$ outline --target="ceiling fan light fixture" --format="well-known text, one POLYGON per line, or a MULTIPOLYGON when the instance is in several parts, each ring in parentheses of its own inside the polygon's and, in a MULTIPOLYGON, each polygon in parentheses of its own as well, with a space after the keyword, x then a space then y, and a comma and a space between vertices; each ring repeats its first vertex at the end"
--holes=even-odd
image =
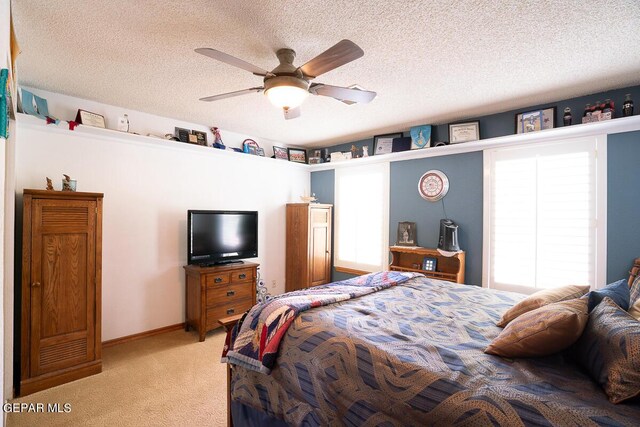
POLYGON ((265 94, 273 105, 279 108, 291 109, 299 107, 309 95, 308 88, 308 83, 306 80, 293 77, 284 76, 280 76, 269 79, 265 81, 265 94))

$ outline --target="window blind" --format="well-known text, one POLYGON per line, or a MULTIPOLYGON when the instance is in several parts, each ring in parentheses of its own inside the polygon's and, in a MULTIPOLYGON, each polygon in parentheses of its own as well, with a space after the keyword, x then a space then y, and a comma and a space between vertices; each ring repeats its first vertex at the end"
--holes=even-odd
POLYGON ((385 162, 366 166, 337 168, 335 174, 335 237, 334 266, 366 271, 378 271, 386 269, 388 262, 388 211, 389 189, 389 164, 385 162))
POLYGON ((485 217, 489 219, 488 267, 489 271, 487 286, 507 290, 527 291, 558 287, 570 284, 587 284, 595 288, 596 283, 598 210, 597 205, 597 171, 596 138, 516 148, 489 149, 485 163, 489 177, 489 204, 485 203, 485 217))

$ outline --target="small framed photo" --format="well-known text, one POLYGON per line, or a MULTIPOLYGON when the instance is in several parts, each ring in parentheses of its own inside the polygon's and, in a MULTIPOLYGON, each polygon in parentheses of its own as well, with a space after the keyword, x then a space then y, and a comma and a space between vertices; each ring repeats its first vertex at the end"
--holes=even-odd
POLYGON ((421 126, 410 127, 411 143, 411 149, 420 149, 425 148, 430 146, 431 136, 431 125, 423 125, 421 126))
POLYGON ((479 121, 475 121, 471 122, 453 124, 449 124, 449 139, 450 144, 462 143, 466 142, 475 141, 480 139, 480 128, 479 121))
POLYGON ((257 155, 257 147, 253 146, 254 145, 251 145, 247 146, 247 153, 251 155, 257 155))
MULTIPOLYGON (((105 119, 102 115, 95 113, 90 112, 85 110, 79 109, 77 113, 75 121, 80 124, 94 127, 105 128, 105 119)), ((47 109, 45 100, 44 110, 47 109)), ((38 111, 42 110, 42 108, 39 108, 38 111)))
POLYGON ((175 127, 175 137, 181 142, 188 143, 189 141, 190 130, 188 129, 181 128, 177 127, 175 127))
POLYGON ((287 149, 282 147, 273 146, 274 155, 276 159, 289 160, 289 157, 287 149))
POLYGON ((265 152, 263 148, 257 148, 256 153, 259 156, 263 157, 265 156, 265 152))
POLYGON ((423 260, 422 266, 422 270, 429 271, 436 271, 437 265, 437 258, 433 257, 424 257, 423 260))
POLYGON ((196 138, 196 144, 206 146, 207 144, 207 136, 206 132, 198 131, 193 129, 192 133, 196 138))
POLYGON ((391 153, 393 149, 393 142, 394 138, 398 138, 402 137, 402 133, 393 133, 389 134, 378 135, 374 136, 374 155, 377 155, 391 153))
POLYGON ((302 149, 289 148, 287 149, 288 153, 289 161, 306 164, 307 162, 307 155, 306 150, 302 149))
POLYGON ((398 225, 397 237, 397 241, 396 245, 401 246, 417 246, 416 235, 416 223, 412 222, 399 222, 398 225))
POLYGON ((530 111, 516 114, 515 119, 515 128, 516 134, 526 133, 555 128, 556 106, 545 109, 530 111))

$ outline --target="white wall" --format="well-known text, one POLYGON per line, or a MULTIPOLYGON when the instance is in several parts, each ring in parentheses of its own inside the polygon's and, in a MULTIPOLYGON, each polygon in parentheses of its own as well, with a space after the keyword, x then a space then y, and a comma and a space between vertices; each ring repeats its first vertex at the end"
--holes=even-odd
POLYGON ((284 292, 285 268, 285 203, 299 200, 299 195, 309 192, 309 173, 306 166, 273 159, 174 142, 157 140, 101 130, 80 128, 72 132, 61 126, 57 128, 31 117, 21 116, 18 120, 19 139, 16 156, 16 190, 19 195, 24 188, 45 188, 45 176, 52 177, 56 189, 60 189, 63 172, 78 180, 78 191, 104 192, 103 249, 103 341, 179 323, 184 321, 184 273, 182 267, 186 262, 186 209, 230 209, 259 210, 259 261, 263 278, 268 286, 275 280, 276 286, 272 293, 284 292))

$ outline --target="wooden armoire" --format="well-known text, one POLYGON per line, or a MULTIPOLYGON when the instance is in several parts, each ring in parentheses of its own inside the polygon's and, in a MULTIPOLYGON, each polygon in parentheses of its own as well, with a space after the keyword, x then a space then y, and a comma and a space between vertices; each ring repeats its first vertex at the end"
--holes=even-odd
POLYGON ((285 288, 287 292, 331 282, 332 205, 309 203, 292 203, 286 205, 286 281, 285 288))
POLYGON ((21 360, 20 395, 24 395, 101 372, 101 277, 102 215, 103 193, 33 190, 26 189, 23 198, 23 239, 21 305, 21 360))

